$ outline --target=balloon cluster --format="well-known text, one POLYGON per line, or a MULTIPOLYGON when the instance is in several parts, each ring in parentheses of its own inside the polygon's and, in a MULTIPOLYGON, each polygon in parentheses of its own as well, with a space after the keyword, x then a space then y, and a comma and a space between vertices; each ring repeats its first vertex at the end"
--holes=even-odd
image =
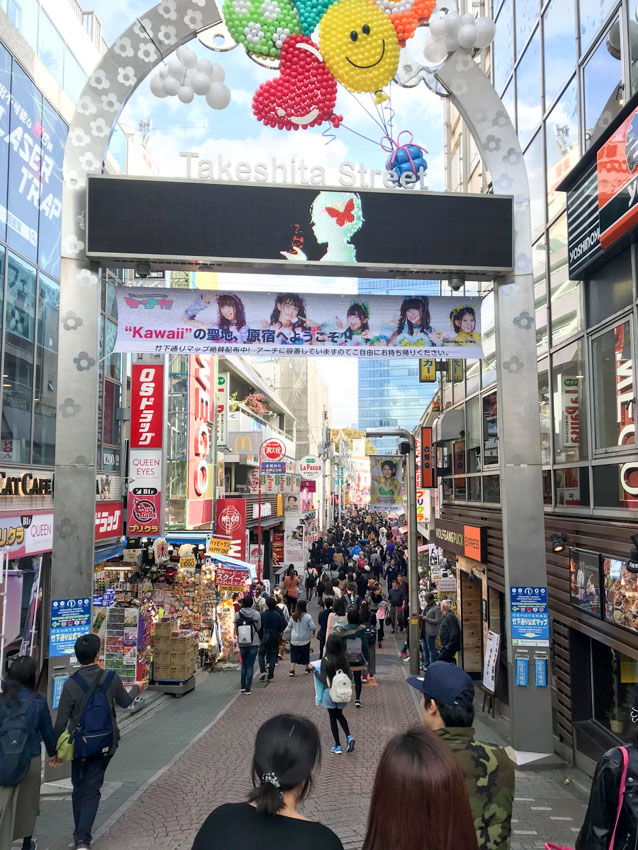
POLYGON ((424 156, 427 150, 413 141, 413 134, 409 131, 401 131, 395 140, 388 136, 381 140, 381 148, 390 154, 386 161, 386 170, 394 172, 398 178, 407 173, 414 175, 412 182, 419 179, 419 175, 427 171, 427 162, 424 156))
POLYGON ((317 25, 327 10, 335 0, 296 0, 296 5, 303 33, 310 36, 314 31, 317 25))
POLYGON ((224 0, 223 11, 225 22, 231 35, 235 41, 243 45, 248 53, 278 59, 285 39, 292 35, 302 33, 299 16, 292 0, 224 0))
POLYGON ((414 35, 416 28, 429 19, 436 4, 436 0, 376 0, 377 4, 382 11, 388 15, 395 29, 401 47, 405 46, 406 41, 414 35))
POLYGON ((425 43, 423 50, 424 57, 432 64, 441 62, 451 53, 459 49, 470 51, 474 49, 487 47, 495 37, 495 26, 492 20, 486 17, 475 18, 471 13, 461 15, 454 13, 448 13, 444 15, 433 15, 429 23, 430 37, 425 43))
POLYGON ((258 120, 269 126, 289 130, 305 129, 329 121, 337 128, 343 117, 334 115, 337 92, 337 82, 324 64, 319 50, 309 37, 294 34, 285 40, 280 57, 280 76, 259 86, 253 98, 253 112, 258 120))
POLYGON ((206 59, 199 59, 192 49, 185 45, 178 47, 174 58, 162 65, 158 73, 151 77, 150 88, 153 95, 159 98, 176 95, 183 104, 191 103, 196 95, 203 96, 210 107, 219 110, 227 107, 231 99, 230 91, 224 83, 225 73, 221 66, 206 59))

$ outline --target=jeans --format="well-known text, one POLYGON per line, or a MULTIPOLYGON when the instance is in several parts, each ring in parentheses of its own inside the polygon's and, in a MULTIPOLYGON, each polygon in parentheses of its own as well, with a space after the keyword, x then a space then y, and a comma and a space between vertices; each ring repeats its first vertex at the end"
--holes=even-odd
POLYGON ((258 651, 258 646, 249 646, 245 647, 240 647, 241 665, 241 690, 250 691, 252 685, 254 666, 258 651))
POLYGON ((76 844, 90 844, 92 839, 92 829, 101 797, 100 790, 104 781, 104 775, 112 756, 96 756, 85 760, 79 759, 72 759, 72 804, 75 827, 73 837, 76 844))
POLYGON ((272 680, 274 676, 276 662, 277 660, 278 648, 271 649, 266 647, 264 644, 260 644, 258 652, 258 657, 259 669, 262 674, 266 672, 266 665, 268 669, 268 681, 272 680))
POLYGON ((436 636, 432 635, 426 635, 425 639, 425 643, 427 651, 424 654, 424 662, 425 666, 435 662, 437 659, 436 636))

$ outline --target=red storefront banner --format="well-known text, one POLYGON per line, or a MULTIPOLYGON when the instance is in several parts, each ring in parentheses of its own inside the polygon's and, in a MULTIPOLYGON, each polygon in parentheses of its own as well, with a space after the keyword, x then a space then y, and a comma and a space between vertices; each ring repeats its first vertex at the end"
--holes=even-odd
POLYGON ((232 539, 229 556, 242 560, 246 560, 246 501, 240 498, 216 499, 216 520, 215 533, 232 539))
POLYGON ((235 569, 224 567, 217 567, 215 571, 215 583, 218 588, 223 587, 242 589, 246 589, 249 581, 249 573, 247 570, 235 569))
POLYGON ((419 436, 415 436, 415 447, 416 469, 416 487, 421 488, 422 467, 421 444, 421 440, 419 436))
POLYGON ((163 395, 164 365, 133 364, 131 382, 131 433, 130 444, 131 448, 156 449, 161 449, 163 444, 163 395))
POLYGON ((213 510, 213 499, 206 496, 209 483, 209 458, 214 408, 213 391, 214 359, 212 355, 194 355, 189 358, 189 395, 188 402, 189 408, 188 431, 188 472, 187 495, 188 502, 187 523, 189 528, 212 522, 213 510))
POLYGON ((436 473, 435 450, 433 444, 431 427, 421 427, 421 488, 426 489, 430 489, 436 487, 436 473))
POLYGON ((122 536, 123 518, 123 504, 121 500, 116 502, 96 502, 95 527, 95 540, 96 542, 118 537, 122 536))

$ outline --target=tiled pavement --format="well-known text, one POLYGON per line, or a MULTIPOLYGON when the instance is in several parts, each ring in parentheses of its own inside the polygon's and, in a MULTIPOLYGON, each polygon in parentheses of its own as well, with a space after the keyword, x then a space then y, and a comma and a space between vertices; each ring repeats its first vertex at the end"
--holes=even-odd
MULTIPOLYGON (((164 697, 149 711, 129 721, 120 748, 107 773, 108 782, 96 826, 95 850, 187 850, 200 824, 215 806, 244 799, 251 782, 249 774, 254 734, 263 719, 284 711, 308 715, 319 725, 324 746, 323 763, 312 794, 303 809, 308 817, 324 822, 336 831, 347 850, 358 850, 362 845, 374 770, 386 741, 395 731, 417 722, 416 706, 404 677, 404 667, 391 638, 377 654, 377 687, 364 687, 361 711, 349 706, 346 712, 358 745, 352 755, 333 756, 329 752, 331 739, 326 711, 315 706, 312 679, 299 671, 294 679, 288 678, 286 662, 278 667, 275 682, 266 689, 256 678, 251 696, 238 695, 238 673, 203 674, 195 691, 180 700, 164 697)), ((572 846, 583 815, 588 779, 576 770, 562 770, 518 772, 511 850, 533 850, 544 847, 545 839, 572 846)), ((37 830, 42 850, 62 850, 69 846, 72 818, 68 794, 44 800, 37 830)), ((500 729, 490 720, 477 719, 477 737, 498 742, 500 729)))

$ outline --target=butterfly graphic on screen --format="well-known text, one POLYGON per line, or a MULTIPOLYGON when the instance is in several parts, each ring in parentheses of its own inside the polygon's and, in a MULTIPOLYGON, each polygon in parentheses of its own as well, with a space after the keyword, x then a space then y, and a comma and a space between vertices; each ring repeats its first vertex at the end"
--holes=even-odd
POLYGON ((354 216, 354 202, 352 198, 346 202, 344 209, 340 210, 334 207, 326 207, 326 211, 329 215, 331 217, 335 219, 338 226, 342 227, 349 223, 353 223, 355 219, 354 216))
POLYGON ((638 165, 638 116, 634 116, 627 134, 626 139, 625 152, 628 169, 630 173, 634 171, 638 165))

